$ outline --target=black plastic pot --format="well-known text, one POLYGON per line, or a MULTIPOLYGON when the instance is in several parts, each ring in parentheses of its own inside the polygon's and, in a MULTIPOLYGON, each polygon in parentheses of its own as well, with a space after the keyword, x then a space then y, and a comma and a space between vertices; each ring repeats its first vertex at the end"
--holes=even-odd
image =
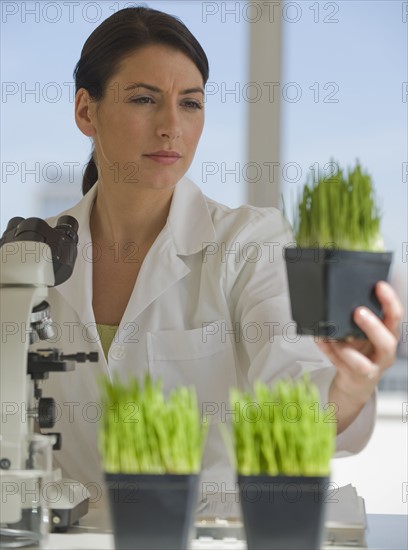
POLYGON ((285 254, 293 319, 297 324, 297 334, 324 336, 340 340, 348 337, 363 338, 367 337, 352 320, 353 310, 358 306, 366 306, 379 316, 382 314, 380 305, 374 294, 375 284, 381 280, 387 280, 392 258, 392 252, 367 252, 312 248, 289 248, 285 248, 285 254))
POLYGON ((329 477, 249 476, 238 476, 238 480, 242 513, 248 549, 253 550, 318 550, 321 546, 324 527, 326 501, 329 484, 329 477))
POLYGON ((120 550, 135 550, 139 549, 148 550, 184 550, 188 548, 192 531, 197 500, 198 480, 198 475, 186 475, 168 474, 160 475, 138 474, 105 474, 105 482, 108 490, 110 514, 113 526, 115 549, 120 550))

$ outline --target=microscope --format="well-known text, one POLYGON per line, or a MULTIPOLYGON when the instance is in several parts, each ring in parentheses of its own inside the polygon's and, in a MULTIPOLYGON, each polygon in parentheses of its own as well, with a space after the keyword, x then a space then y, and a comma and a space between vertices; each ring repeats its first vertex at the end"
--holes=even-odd
MULTIPOLYGON (((50 372, 61 372, 73 370, 76 362, 98 361, 98 353, 79 353, 65 355, 57 349, 48 347, 29 352, 30 345, 52 337, 54 333, 48 300, 48 288, 62 284, 71 276, 77 256, 78 221, 70 216, 61 216, 55 228, 50 227, 45 221, 38 218, 14 218, 10 220, 0 242, 0 317, 2 333, 0 371, 0 471, 2 483, 0 510, 0 532, 2 540, 13 540, 13 533, 18 541, 4 546, 20 546, 25 530, 19 528, 24 522, 27 507, 20 491, 3 494, 7 485, 4 481, 18 475, 24 478, 24 474, 38 470, 33 444, 26 441, 49 441, 45 436, 51 437, 50 446, 57 451, 62 445, 60 434, 41 434, 41 430, 53 428, 57 409, 53 399, 42 396, 42 382, 48 378, 50 372)), ((89 498, 85 488, 81 486, 83 490, 77 493, 74 498, 61 498, 49 505, 51 512, 49 519, 53 530, 63 531, 87 513, 89 498)), ((63 494, 70 488, 60 480, 63 494)), ((54 483, 59 475, 54 472, 54 483)))

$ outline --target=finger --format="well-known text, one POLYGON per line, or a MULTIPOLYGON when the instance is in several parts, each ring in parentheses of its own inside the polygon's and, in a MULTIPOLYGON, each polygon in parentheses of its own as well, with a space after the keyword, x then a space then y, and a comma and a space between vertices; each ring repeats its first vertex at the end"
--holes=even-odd
POLYGON ((396 337, 385 325, 380 319, 367 308, 363 307, 356 308, 353 318, 356 323, 366 335, 372 344, 373 348, 372 359, 375 363, 380 363, 381 365, 390 366, 394 359, 398 342, 396 337))
POLYGON ((358 351, 348 346, 340 346, 334 343, 321 343, 318 344, 323 353, 325 353, 334 365, 345 373, 357 379, 371 379, 376 378, 380 375, 381 371, 380 367, 358 351))
POLYGON ((334 344, 328 342, 320 341, 316 343, 320 349, 329 359, 333 365, 344 370, 349 370, 349 366, 343 362, 336 352, 335 344, 334 344))
POLYGON ((381 304, 383 311, 383 322, 392 333, 398 338, 400 333, 401 325, 403 314, 403 308, 397 295, 393 288, 389 284, 384 281, 380 281, 376 285, 375 289, 376 295, 381 304))

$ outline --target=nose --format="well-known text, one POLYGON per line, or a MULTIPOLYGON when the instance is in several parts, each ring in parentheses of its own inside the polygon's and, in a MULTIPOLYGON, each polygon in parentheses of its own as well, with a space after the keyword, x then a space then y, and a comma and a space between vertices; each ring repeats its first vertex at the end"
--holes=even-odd
POLYGON ((167 138, 171 140, 175 140, 180 137, 182 132, 181 129, 180 116, 177 109, 177 106, 166 105, 160 110, 159 114, 159 118, 157 126, 157 134, 162 138, 167 138))

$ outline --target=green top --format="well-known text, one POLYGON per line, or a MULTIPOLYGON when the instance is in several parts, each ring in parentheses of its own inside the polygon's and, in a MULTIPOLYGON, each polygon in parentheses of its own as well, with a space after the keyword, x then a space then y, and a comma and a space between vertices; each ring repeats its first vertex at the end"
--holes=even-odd
POLYGON ((106 359, 108 355, 109 349, 114 338, 119 325, 112 325, 96 324, 99 337, 101 341, 102 348, 106 359))

